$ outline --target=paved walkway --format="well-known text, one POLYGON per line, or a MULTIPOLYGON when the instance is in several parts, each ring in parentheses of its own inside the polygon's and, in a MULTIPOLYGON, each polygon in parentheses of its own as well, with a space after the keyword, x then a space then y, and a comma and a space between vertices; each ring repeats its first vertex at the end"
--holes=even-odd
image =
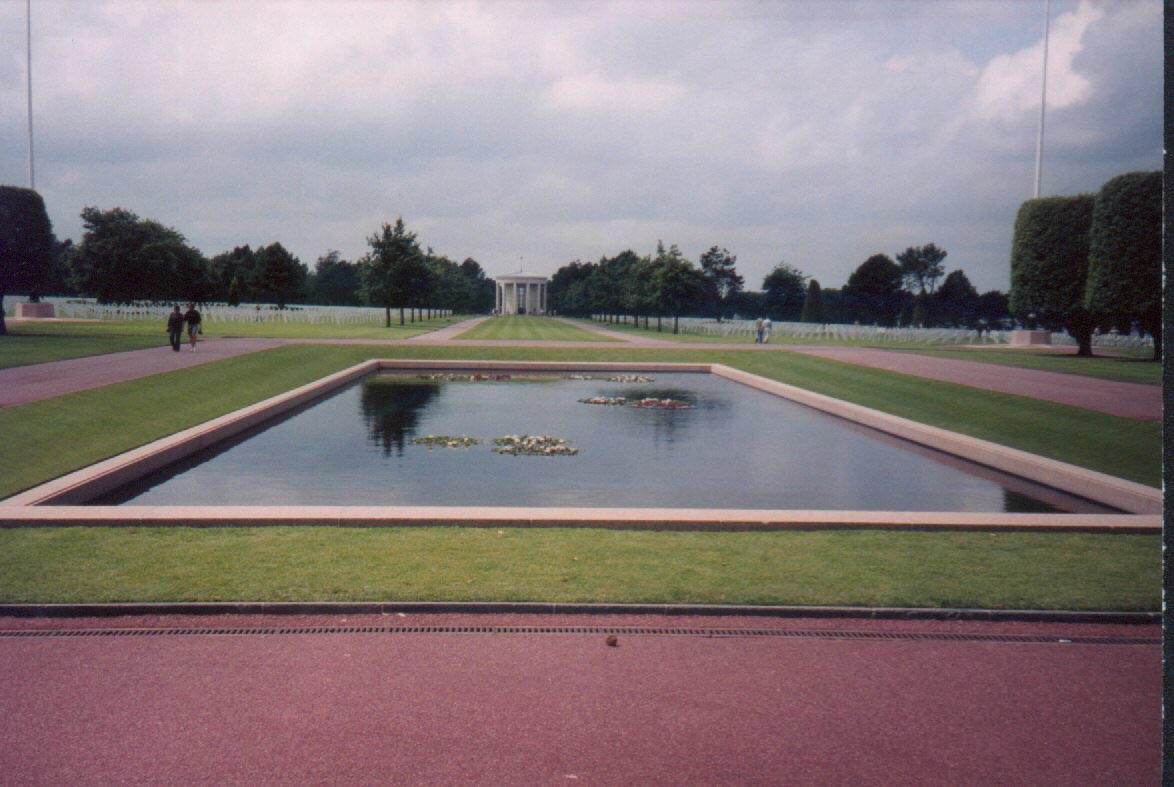
MULTIPOLYGON (((575 326, 617 340, 627 347, 689 350, 791 351, 814 355, 838 361, 1060 403, 1128 418, 1159 420, 1162 415, 1162 387, 948 358, 940 358, 872 348, 819 346, 735 344, 688 344, 611 330, 601 326, 568 321, 575 326)), ((172 353, 168 346, 0 370, 0 407, 16 405, 292 343, 400 346, 533 347, 608 347, 600 342, 465 340, 454 338, 488 318, 476 318, 408 339, 392 340, 362 339, 205 339, 197 352, 172 353)))
POLYGON ((1159 627, 652 617, 444 616, 392 617, 159 619, 0 621, 0 628, 190 627, 237 630, 232 635, 166 633, 150 636, 0 637, 0 770, 8 782, 26 784, 661 784, 1159 784, 1161 756, 1161 655, 1159 627), (486 626, 593 627, 592 633, 486 633, 486 626), (412 626, 416 633, 310 633, 309 628, 412 626), (648 633, 620 633, 615 648, 604 641, 611 627, 635 627, 648 633), (1145 640, 1150 644, 1089 644, 1088 637, 1145 640), (750 629, 754 635, 714 636, 722 629, 750 629), (1048 641, 1006 641, 1036 635, 1048 641))

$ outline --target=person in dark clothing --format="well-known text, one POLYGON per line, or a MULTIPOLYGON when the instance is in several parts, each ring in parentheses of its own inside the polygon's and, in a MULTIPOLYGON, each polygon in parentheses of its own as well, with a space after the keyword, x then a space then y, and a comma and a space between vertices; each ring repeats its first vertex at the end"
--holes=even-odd
POLYGON ((181 347, 182 335, 184 323, 184 318, 180 311, 180 307, 175 305, 173 311, 169 316, 167 324, 167 329, 170 341, 173 351, 179 352, 181 347))
POLYGON ((196 351, 197 335, 200 331, 201 317, 200 312, 196 310, 193 304, 189 302, 187 310, 183 316, 183 319, 186 324, 191 350, 196 351))

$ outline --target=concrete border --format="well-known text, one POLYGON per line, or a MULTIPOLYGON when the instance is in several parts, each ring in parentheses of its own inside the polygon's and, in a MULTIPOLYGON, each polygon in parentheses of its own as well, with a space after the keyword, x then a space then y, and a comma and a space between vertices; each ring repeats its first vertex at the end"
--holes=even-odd
POLYGON ((476 526, 595 527, 696 530, 869 528, 1066 530, 1117 532, 1160 532, 1162 503, 1160 490, 874 410, 717 364, 685 363, 619 363, 420 360, 369 360, 306 385, 159 440, 0 501, 0 526, 131 525, 261 526, 276 525, 379 526, 441 524, 476 526), (214 507, 99 507, 80 504, 225 439, 316 400, 365 375, 380 371, 638 372, 710 373, 938 451, 1143 516, 1056 514, 1038 515, 990 513, 793 511, 690 509, 606 509, 300 506, 214 507))
POLYGON ((951 620, 960 621, 1155 624, 1161 622, 1161 613, 1140 611, 1018 610, 968 608, 929 608, 678 604, 567 603, 545 602, 153 602, 50 604, 0 604, 0 616, 22 618, 56 618, 224 614, 275 615, 372 614, 544 614, 702 616, 727 617, 833 618, 887 620, 951 620))

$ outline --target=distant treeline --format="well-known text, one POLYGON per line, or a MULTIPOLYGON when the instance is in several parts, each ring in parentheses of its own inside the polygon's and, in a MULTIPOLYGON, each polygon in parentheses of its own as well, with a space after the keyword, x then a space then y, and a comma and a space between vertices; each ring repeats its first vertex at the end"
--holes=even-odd
POLYGON ((961 269, 946 274, 943 262, 948 253, 933 244, 908 248, 893 259, 883 253, 871 256, 854 271, 841 289, 826 289, 793 265, 781 261, 764 277, 760 291, 748 291, 736 269, 736 257, 726 249, 713 246, 701 256, 699 266, 684 258, 675 245, 666 250, 661 242, 654 256, 642 256, 630 250, 592 262, 575 261, 561 268, 551 277, 550 304, 559 313, 570 315, 601 314, 608 318, 642 318, 645 323, 668 316, 701 316, 715 319, 768 317, 781 321, 960 327, 994 326, 1009 321, 1008 296, 998 290, 979 294, 961 269))

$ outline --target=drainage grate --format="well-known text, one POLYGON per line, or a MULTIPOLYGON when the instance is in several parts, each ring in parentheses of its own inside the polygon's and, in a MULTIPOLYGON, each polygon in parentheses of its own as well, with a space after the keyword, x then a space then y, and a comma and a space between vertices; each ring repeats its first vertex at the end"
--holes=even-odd
POLYGON ((346 627, 201 628, 14 630, 0 631, 0 638, 193 636, 292 636, 326 634, 421 634, 458 635, 463 634, 673 636, 711 638, 795 638, 923 641, 982 642, 1017 644, 1151 645, 1161 645, 1161 638, 1096 637, 1041 635, 1003 635, 997 634, 818 630, 786 630, 745 628, 595 627, 459 626, 353 626, 346 627))

